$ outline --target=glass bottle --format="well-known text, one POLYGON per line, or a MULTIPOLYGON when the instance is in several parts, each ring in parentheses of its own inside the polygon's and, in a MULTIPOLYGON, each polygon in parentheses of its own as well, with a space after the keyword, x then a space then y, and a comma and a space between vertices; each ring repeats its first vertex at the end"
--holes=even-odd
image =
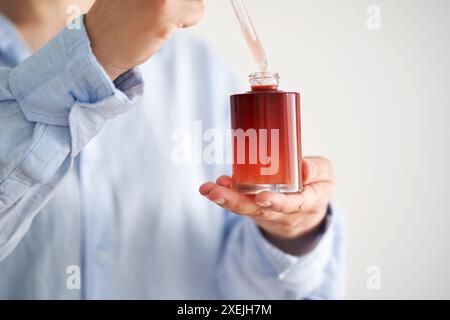
POLYGON ((300 94, 295 92, 287 92, 279 90, 279 74, 269 72, 258 72, 250 75, 251 91, 231 96, 231 114, 233 153, 233 188, 237 191, 244 194, 256 194, 263 191, 273 191, 285 193, 302 192, 302 160, 300 104, 300 94))

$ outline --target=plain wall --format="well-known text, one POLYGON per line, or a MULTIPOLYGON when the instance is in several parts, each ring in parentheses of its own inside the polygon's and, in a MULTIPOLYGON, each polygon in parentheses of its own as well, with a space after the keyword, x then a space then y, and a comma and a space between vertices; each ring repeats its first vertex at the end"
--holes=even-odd
MULTIPOLYGON (((280 72, 283 89, 296 90, 302 93, 303 145, 305 155, 324 155, 334 162, 338 185, 334 201, 347 213, 347 298, 450 298, 450 212, 449 208, 450 154, 450 129, 448 125, 450 113, 450 0, 413 0, 377 1, 355 0, 245 0, 266 49, 272 71, 280 72), (381 290, 369 290, 366 284, 368 277, 367 268, 372 265, 380 266, 381 274, 381 290), (381 30, 370 30, 367 26, 367 7, 377 5, 381 10, 381 30)), ((241 35, 228 0, 209 0, 207 4, 206 18, 193 31, 209 42, 236 72, 244 85, 248 74, 256 70, 241 35)))

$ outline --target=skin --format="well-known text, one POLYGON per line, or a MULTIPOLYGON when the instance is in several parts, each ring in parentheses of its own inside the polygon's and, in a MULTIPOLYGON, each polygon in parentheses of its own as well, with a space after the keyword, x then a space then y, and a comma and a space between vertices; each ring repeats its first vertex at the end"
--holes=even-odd
MULTIPOLYGON (((204 2, 200 0, 110 0, 0 0, 0 11, 15 23, 27 44, 35 52, 66 26, 68 16, 66 10, 69 5, 77 5, 87 14, 85 22, 87 32, 91 41, 93 52, 99 62, 113 80, 126 71, 143 63, 160 50, 177 29, 195 25, 201 18, 204 12, 204 2)), ((255 196, 242 195, 232 190, 232 177, 222 176, 215 182, 207 182, 200 187, 200 193, 208 199, 225 209, 253 220, 261 229, 266 238, 283 251, 296 255, 304 254, 300 246, 301 240, 317 232, 325 216, 327 206, 331 199, 335 185, 331 162, 326 159, 318 157, 311 157, 303 159, 303 171, 304 191, 298 194, 282 194, 271 192, 263 192, 255 196)))
POLYGON ((171 37, 177 29, 189 27, 199 22, 204 12, 204 2, 199 0, 131 0, 127 1, 119 0, 96 0, 86 19, 86 27, 92 43, 92 49, 98 60, 113 79, 130 69, 143 63, 160 50, 171 37))
POLYGON ((36 51, 56 35, 60 31, 65 27, 68 17, 66 12, 68 7, 73 4, 79 6, 83 12, 87 12, 93 3, 93 1, 85 0, 40 0, 36 1, 30 0, 0 0, 0 11, 12 21, 16 25, 25 41, 33 52, 36 51))
POLYGON ((64 28, 68 18, 67 9, 69 5, 78 5, 84 12, 88 12, 85 21, 86 29, 91 42, 92 49, 98 61, 113 80, 126 71, 141 64, 151 58, 171 37, 177 29, 189 27, 196 24, 204 14, 204 2, 200 0, 93 0, 0 0, 0 10, 15 23, 25 40, 34 51, 42 46, 64 28))
POLYGON ((304 187, 302 193, 292 194, 284 194, 272 192, 262 192, 255 196, 242 195, 232 190, 232 178, 227 176, 220 176, 215 183, 207 182, 200 187, 200 193, 211 201, 223 208, 235 213, 252 219, 262 230, 268 240, 284 251, 294 255, 299 255, 305 253, 303 248, 299 246, 303 239, 315 233, 320 227, 326 214, 327 207, 334 192, 335 183, 331 161, 321 157, 308 157, 303 159, 302 166, 302 172, 304 187))

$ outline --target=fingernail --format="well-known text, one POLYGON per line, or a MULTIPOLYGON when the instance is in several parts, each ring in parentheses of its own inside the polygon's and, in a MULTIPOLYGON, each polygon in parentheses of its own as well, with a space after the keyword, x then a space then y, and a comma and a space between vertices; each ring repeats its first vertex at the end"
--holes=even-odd
POLYGON ((218 199, 213 201, 215 202, 215 203, 219 205, 223 205, 225 202, 225 200, 223 199, 218 199))
POLYGON ((261 207, 269 207, 273 204, 269 201, 263 201, 261 202, 257 202, 256 204, 261 207))

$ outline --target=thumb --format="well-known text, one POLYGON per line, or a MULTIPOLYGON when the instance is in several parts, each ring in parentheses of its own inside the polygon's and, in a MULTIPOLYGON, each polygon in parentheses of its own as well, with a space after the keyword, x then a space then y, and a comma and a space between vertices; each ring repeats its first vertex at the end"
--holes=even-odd
POLYGON ((317 182, 328 181, 334 182, 334 176, 332 164, 328 159, 321 157, 305 157, 302 162, 302 170, 303 184, 306 185, 317 182))

